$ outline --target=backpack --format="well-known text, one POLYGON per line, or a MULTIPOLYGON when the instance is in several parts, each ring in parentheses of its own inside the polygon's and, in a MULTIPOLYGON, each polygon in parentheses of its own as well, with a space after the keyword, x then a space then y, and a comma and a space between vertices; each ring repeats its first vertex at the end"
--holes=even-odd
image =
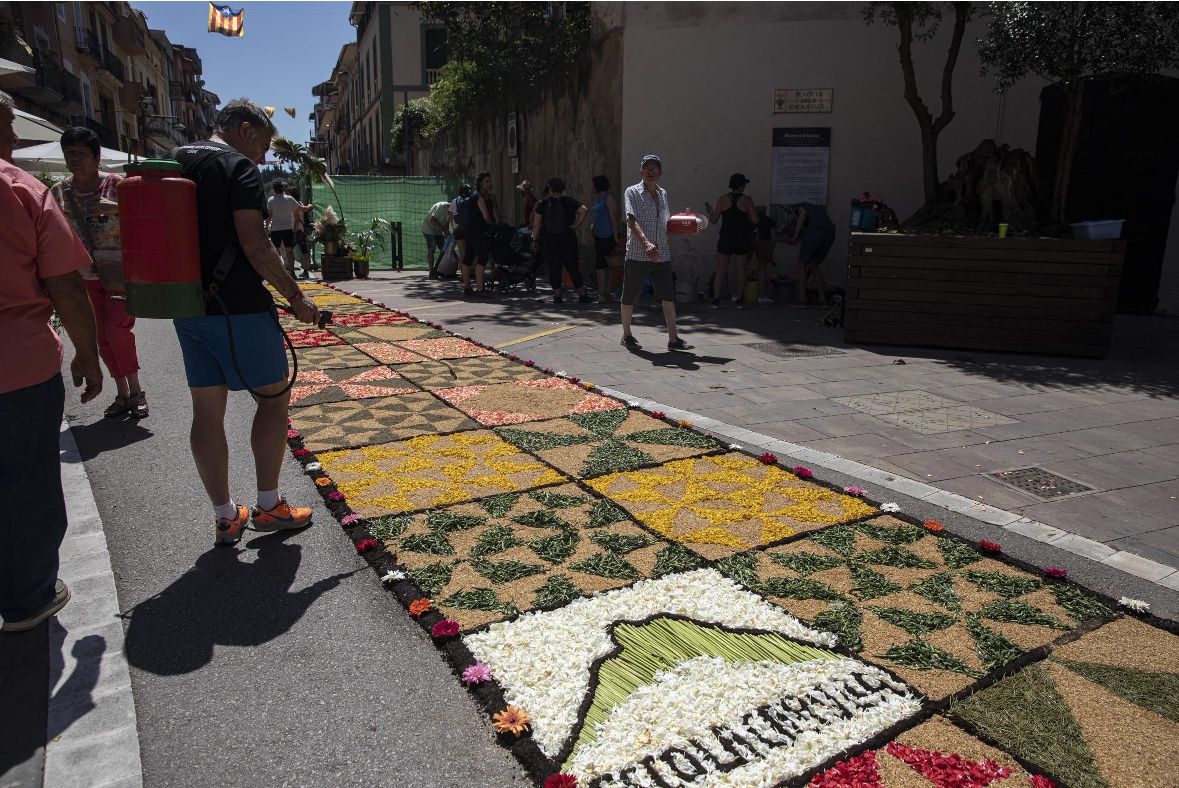
POLYGON ((570 222, 566 212, 563 197, 550 197, 543 215, 542 227, 546 233, 554 236, 564 234, 570 230, 570 222))
POLYGON ((478 212, 477 200, 479 196, 477 193, 473 193, 464 198, 460 198, 457 207, 455 217, 455 224, 458 228, 463 229, 470 223, 473 211, 478 212))

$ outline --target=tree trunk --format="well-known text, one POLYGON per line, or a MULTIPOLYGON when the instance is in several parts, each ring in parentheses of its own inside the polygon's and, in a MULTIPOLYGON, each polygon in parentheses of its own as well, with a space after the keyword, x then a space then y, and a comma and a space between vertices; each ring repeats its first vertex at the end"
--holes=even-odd
POLYGON ((921 133, 923 177, 923 187, 925 202, 925 207, 932 207, 938 200, 939 185, 937 131, 930 125, 922 124, 921 133))
POLYGON ((1066 88, 1067 100, 1064 126, 1056 166, 1051 203, 1051 216, 1053 220, 1063 223, 1066 219, 1067 200, 1072 168, 1079 139, 1082 118, 1084 85, 1078 80, 1066 88))

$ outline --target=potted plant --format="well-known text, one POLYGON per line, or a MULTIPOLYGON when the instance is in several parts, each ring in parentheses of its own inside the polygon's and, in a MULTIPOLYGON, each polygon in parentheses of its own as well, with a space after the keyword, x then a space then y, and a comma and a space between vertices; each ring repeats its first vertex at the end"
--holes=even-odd
POLYGON ((372 253, 378 249, 384 252, 387 248, 385 237, 389 230, 389 223, 384 219, 373 217, 369 229, 351 234, 354 247, 353 257, 355 274, 358 278, 367 278, 369 271, 372 253))
POLYGON ((322 216, 313 223, 313 241, 323 245, 325 255, 332 256, 338 254, 338 245, 347 238, 347 231, 345 222, 338 216, 330 205, 325 208, 322 216))

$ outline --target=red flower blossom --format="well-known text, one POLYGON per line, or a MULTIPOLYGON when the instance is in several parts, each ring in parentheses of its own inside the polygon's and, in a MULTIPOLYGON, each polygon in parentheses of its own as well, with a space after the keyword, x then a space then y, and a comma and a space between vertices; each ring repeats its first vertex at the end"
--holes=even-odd
POLYGON ((576 384, 580 383, 581 379, 580 378, 575 376, 572 376, 568 378, 568 379, 570 383, 576 384))
POLYGON ((526 360, 523 362, 526 367, 534 367, 536 363, 532 360, 526 360))
POLYGON ((762 463, 768 465, 776 463, 778 459, 774 454, 769 452, 765 452, 758 458, 762 463))
POLYGON ((931 532, 936 533, 944 531, 944 526, 939 521, 932 519, 926 519, 923 524, 926 529, 931 532))
POLYGON ((297 458, 305 457, 310 455, 312 453, 306 449, 296 449, 292 451, 292 455, 297 458))
POLYGON ((410 614, 415 617, 419 617, 430 609, 432 605, 431 601, 426 598, 419 598, 410 603, 409 608, 410 614))
POLYGON ((1001 552, 1002 548, 1000 544, 989 540, 984 539, 977 543, 979 548, 986 552, 995 553, 1001 552))
POLYGON ((339 502, 345 500, 344 494, 338 491, 334 491, 328 494, 328 499, 334 502, 339 502))
POLYGON ((509 358, 512 361, 519 361, 519 357, 516 355, 510 355, 509 358))
POLYGON ((894 741, 889 744, 886 749, 889 754, 907 764, 915 771, 936 785, 949 786, 987 786, 992 783, 1010 776, 1011 772, 1008 768, 989 760, 971 761, 956 753, 946 754, 904 745, 894 741))
POLYGON ((450 619, 444 619, 435 623, 431 630, 432 636, 436 638, 446 638, 453 637, 458 634, 460 630, 460 626, 458 622, 450 619))
POLYGON ((294 439, 299 438, 300 434, 297 430, 293 429, 289 429, 287 434, 289 439, 294 439))
POLYGON ((796 474, 799 478, 807 479, 813 477, 813 472, 804 466, 796 466, 792 468, 792 472, 796 474))
POLYGON ((1057 788, 1056 783, 1049 778, 1038 775, 1032 776, 1030 784, 1031 788, 1057 788))
POLYGON ((651 413, 651 417, 658 419, 665 419, 665 413, 661 411, 655 411, 651 413))
POLYGON ((1067 576, 1067 569, 1059 566, 1049 566, 1044 568, 1044 575, 1055 578, 1063 578, 1067 576))
POLYGON ((549 776, 545 781, 544 788, 577 788, 577 780, 573 775, 561 773, 549 776))
POLYGON ((813 777, 807 788, 883 788, 879 772, 875 751, 870 750, 841 762, 824 772, 813 777))
POLYGON ((361 540, 355 544, 355 549, 358 554, 362 554, 378 548, 380 543, 375 539, 370 537, 361 540))

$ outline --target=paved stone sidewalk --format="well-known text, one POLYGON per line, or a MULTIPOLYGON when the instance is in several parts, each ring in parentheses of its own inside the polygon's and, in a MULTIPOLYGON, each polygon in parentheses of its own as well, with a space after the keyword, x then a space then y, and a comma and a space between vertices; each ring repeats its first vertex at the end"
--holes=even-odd
POLYGON ((778 304, 714 311, 697 304, 681 306, 681 332, 697 347, 693 355, 667 354, 660 313, 638 307, 635 334, 646 347, 636 354, 620 348, 616 306, 539 303, 521 294, 473 302, 461 301, 457 283, 429 281, 420 272, 380 273, 368 280, 338 284, 500 347, 509 342, 518 354, 557 369, 565 369, 630 396, 641 397, 793 444, 851 460, 985 504, 1081 538, 1079 551, 1099 560, 1130 555, 1149 559, 1121 567, 1179 589, 1179 584, 1179 428, 1179 319, 1118 316, 1112 353, 1106 360, 1049 358, 981 353, 845 345, 841 330, 819 327, 820 309, 796 310, 778 304))

